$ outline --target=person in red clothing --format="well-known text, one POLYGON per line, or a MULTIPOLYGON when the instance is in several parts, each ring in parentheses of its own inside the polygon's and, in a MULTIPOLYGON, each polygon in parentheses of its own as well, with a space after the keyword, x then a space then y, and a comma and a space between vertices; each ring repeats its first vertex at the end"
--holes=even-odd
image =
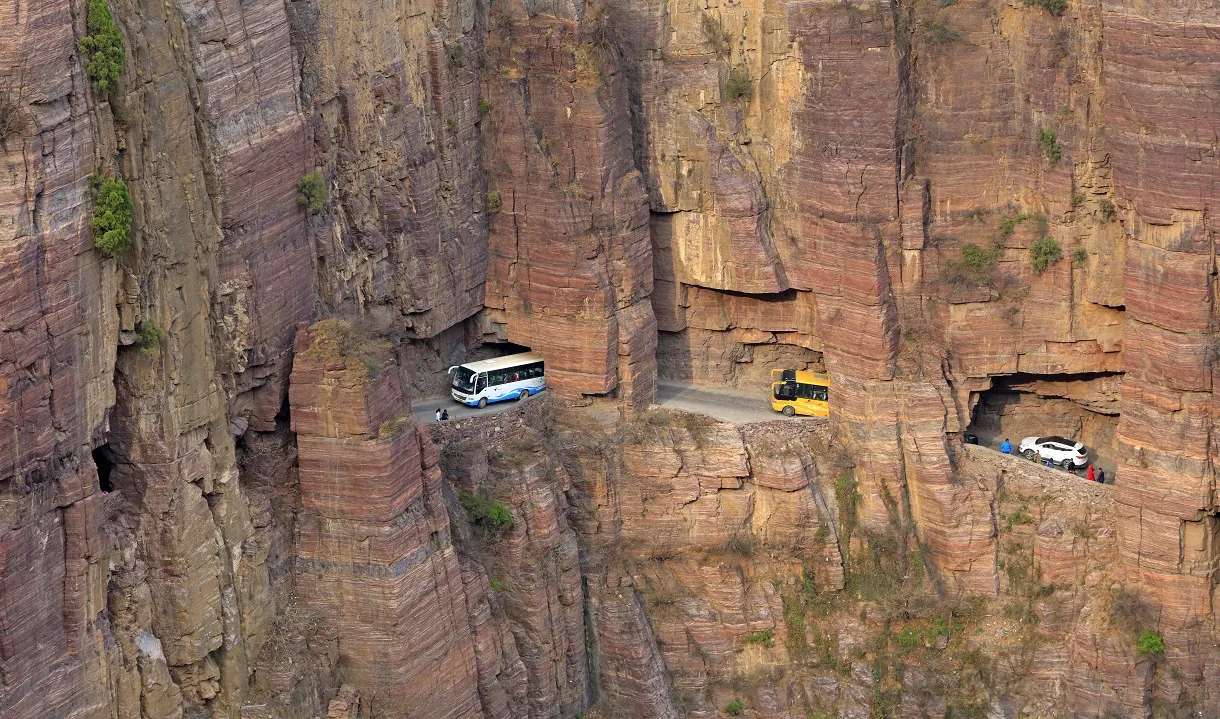
POLYGON ((1087 471, 1087 480, 1092 482, 1095 481, 1095 477, 1094 466, 1090 464, 1087 471))

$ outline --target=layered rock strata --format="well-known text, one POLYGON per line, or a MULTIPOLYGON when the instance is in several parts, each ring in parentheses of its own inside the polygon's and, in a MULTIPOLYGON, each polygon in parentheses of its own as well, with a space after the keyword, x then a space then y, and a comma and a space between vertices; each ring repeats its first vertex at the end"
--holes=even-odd
POLYGON ((615 393, 630 405, 645 406, 655 397, 656 321, 648 298, 652 288, 651 255, 645 187, 634 161, 627 88, 615 30, 604 11, 559 4, 538 15, 514 3, 493 9, 487 55, 489 65, 484 166, 489 170, 489 195, 500 208, 492 215, 486 305, 494 310, 489 320, 505 326, 507 340, 539 350, 547 359, 548 383, 561 392, 583 394, 615 393))
POLYGON ((386 343, 353 335, 350 325, 332 319, 298 330, 290 394, 299 458, 302 513, 297 519, 296 582, 299 601, 338 635, 338 655, 351 682, 387 716, 488 717, 522 716, 527 671, 504 619, 491 602, 488 577, 459 557, 451 541, 436 447, 411 417, 396 363, 386 343))

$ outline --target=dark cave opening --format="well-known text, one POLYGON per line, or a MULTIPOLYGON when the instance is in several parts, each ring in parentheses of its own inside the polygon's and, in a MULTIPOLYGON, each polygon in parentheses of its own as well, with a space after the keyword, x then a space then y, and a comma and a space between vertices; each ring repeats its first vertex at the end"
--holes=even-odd
POLYGON ((113 472, 116 465, 115 454, 108 444, 104 444, 92 450, 92 455, 95 465, 101 491, 106 493, 114 491, 113 472))
POLYGON ((530 347, 508 342, 486 342, 479 347, 477 353, 480 359, 504 356, 533 351, 530 347))

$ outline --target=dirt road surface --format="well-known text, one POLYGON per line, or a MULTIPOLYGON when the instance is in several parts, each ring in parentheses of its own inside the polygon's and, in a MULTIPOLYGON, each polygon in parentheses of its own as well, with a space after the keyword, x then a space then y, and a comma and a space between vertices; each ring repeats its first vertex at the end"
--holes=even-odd
MULTIPOLYGON (((771 409, 768 396, 769 388, 760 388, 758 392, 750 392, 695 385, 690 383, 664 380, 658 383, 658 404, 663 408, 704 414, 718 420, 740 424, 784 419, 782 415, 771 409)), ((436 422, 435 413, 438 408, 447 409, 451 421, 471 417, 489 415, 508 410, 516 406, 514 401, 491 404, 482 409, 467 407, 447 397, 432 397, 412 402, 414 416, 425 423, 436 422)))

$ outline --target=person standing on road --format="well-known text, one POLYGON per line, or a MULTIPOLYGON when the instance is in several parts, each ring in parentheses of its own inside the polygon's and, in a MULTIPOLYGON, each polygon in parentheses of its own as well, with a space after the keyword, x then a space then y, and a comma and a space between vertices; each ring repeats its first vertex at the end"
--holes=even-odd
POLYGON ((1096 481, 1095 477, 1095 473, 1094 466, 1090 464, 1087 471, 1087 480, 1091 482, 1096 481))
POLYGON ((1103 468, 1098 467, 1097 472, 1097 480, 1099 484, 1105 484, 1105 473, 1103 468))
POLYGON ((1001 452, 1005 454, 1011 454, 1012 450, 1012 446, 1008 438, 1005 438, 1002 443, 1000 447, 1001 452))
POLYGON ((435 412, 435 418, 437 422, 441 421, 442 417, 442 409, 438 407, 435 412))

